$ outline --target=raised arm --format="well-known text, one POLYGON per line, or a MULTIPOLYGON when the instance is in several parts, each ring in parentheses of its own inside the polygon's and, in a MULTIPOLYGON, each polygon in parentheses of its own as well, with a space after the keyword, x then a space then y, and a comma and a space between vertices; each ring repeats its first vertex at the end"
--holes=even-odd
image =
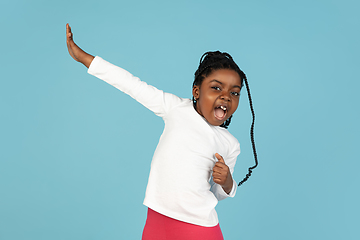
POLYGON ((95 57, 89 54, 84 51, 74 43, 73 39, 73 35, 71 31, 71 26, 70 28, 69 24, 66 24, 66 38, 67 46, 69 53, 74 60, 84 64, 88 69, 90 65, 94 58, 95 57))

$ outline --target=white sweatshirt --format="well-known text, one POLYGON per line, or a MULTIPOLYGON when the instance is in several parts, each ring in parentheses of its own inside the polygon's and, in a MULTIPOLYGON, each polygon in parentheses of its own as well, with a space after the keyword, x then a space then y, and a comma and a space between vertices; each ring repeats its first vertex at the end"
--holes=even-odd
POLYGON ((95 57, 87 72, 110 84, 129 95, 159 116, 163 118, 165 127, 153 156, 149 178, 144 201, 144 205, 159 213, 178 220, 197 225, 211 227, 218 224, 218 218, 215 209, 218 201, 235 195, 237 184, 233 180, 233 187, 229 195, 225 193, 221 186, 213 182, 211 177, 212 169, 217 161, 214 153, 220 153, 233 175, 236 159, 240 152, 240 145, 236 138, 229 133, 227 129, 209 124, 194 108, 191 100, 180 98, 172 94, 166 93, 141 81, 125 70, 110 63, 99 57, 95 57))

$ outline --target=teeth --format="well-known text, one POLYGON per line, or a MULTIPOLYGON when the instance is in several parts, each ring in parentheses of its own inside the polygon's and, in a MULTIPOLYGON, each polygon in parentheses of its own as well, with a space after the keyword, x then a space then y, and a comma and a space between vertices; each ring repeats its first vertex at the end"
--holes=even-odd
POLYGON ((227 108, 223 106, 220 106, 221 109, 225 111, 226 111, 227 108))

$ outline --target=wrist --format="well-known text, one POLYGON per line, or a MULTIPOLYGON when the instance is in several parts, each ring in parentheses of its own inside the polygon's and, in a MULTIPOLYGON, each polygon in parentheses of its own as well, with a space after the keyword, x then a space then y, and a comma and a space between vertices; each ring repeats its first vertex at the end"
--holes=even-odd
POLYGON ((231 178, 231 181, 227 181, 226 184, 222 185, 223 190, 228 194, 231 192, 233 185, 233 181, 231 178))
POLYGON ((91 55, 84 52, 86 54, 82 60, 81 63, 85 65, 88 69, 91 63, 95 57, 91 55))

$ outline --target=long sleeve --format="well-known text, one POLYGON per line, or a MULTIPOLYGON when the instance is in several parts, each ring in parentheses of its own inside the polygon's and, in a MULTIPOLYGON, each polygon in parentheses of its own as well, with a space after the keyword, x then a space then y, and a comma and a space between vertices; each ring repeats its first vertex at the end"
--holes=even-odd
POLYGON ((191 99, 183 99, 169 93, 165 93, 147 84, 123 69, 105 61, 99 57, 95 57, 89 68, 88 72, 110 84, 129 95, 159 116, 163 118, 165 125, 164 130, 160 138, 152 159, 150 172, 144 201, 144 205, 161 214, 185 222, 202 226, 212 227, 219 223, 215 207, 220 199, 235 195, 236 187, 235 180, 233 188, 229 195, 225 193, 220 185, 209 182, 211 171, 216 161, 214 154, 217 152, 224 157, 225 162, 233 173, 237 156, 241 150, 237 139, 224 128, 210 124, 195 110, 191 99))
POLYGON ((162 117, 174 106, 181 103, 182 99, 172 94, 164 92, 142 81, 127 71, 104 60, 100 57, 96 56, 89 67, 88 73, 106 82, 132 97, 147 108, 154 112, 158 116, 162 117))

